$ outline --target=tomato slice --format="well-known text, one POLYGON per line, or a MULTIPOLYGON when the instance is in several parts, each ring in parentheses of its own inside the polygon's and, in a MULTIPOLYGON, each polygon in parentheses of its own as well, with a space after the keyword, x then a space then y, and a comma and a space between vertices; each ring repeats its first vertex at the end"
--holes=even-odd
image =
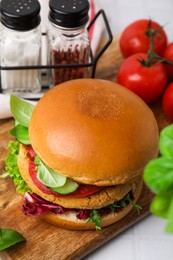
POLYGON ((31 145, 25 145, 25 149, 27 149, 27 157, 28 157, 30 161, 34 161, 34 159, 36 156, 36 154, 34 150, 31 145))
POLYGON ((37 175, 36 168, 36 164, 33 162, 35 161, 30 161, 29 164, 29 173, 31 178, 33 182, 37 187, 38 188, 44 193, 49 195, 53 195, 56 197, 66 197, 70 198, 85 197, 89 196, 103 189, 103 187, 101 187, 94 185, 87 185, 81 184, 77 190, 72 193, 63 195, 55 192, 51 190, 48 188, 38 180, 37 175))
POLYGON ((101 187, 94 185, 87 185, 81 184, 77 190, 72 193, 64 195, 64 197, 86 197, 91 195, 101 190, 102 189, 104 188, 102 187, 101 187))

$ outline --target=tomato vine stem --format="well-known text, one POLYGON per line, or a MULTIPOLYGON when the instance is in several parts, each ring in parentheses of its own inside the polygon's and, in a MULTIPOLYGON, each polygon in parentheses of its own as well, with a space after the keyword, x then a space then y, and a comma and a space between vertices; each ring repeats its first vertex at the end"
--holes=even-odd
POLYGON ((148 25, 148 27, 145 33, 148 38, 149 38, 150 42, 149 48, 147 54, 147 59, 139 59, 140 62, 143 66, 148 67, 152 66, 153 65, 158 62, 173 66, 173 62, 170 60, 164 58, 156 53, 155 54, 154 47, 154 39, 155 35, 157 35, 162 28, 162 27, 155 29, 151 28, 151 20, 149 20, 148 25))

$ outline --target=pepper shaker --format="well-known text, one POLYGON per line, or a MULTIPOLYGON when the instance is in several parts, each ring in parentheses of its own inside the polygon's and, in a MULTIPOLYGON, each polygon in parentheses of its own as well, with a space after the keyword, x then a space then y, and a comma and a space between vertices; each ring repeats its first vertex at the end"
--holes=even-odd
POLYGON ((89 62, 90 50, 90 41, 88 36, 88 32, 86 26, 89 16, 88 14, 89 10, 89 4, 88 0, 49 0, 49 16, 48 39, 48 64, 55 65, 64 65, 69 67, 57 68, 53 68, 51 71, 51 81, 50 85, 53 86, 65 81, 77 78, 89 77, 89 71, 88 67, 83 67, 78 64, 85 64, 89 62), (73 67, 72 64, 78 65, 80 66, 73 67))
MULTIPOLYGON (((36 0, 1 0, 1 17, 2 31, 3 37, 0 44, 1 50, 1 66, 7 67, 20 66, 33 66, 41 64, 41 35, 40 20, 41 22, 40 13, 40 3, 36 0)), ((18 94, 22 92, 39 92, 41 88, 41 77, 40 70, 25 68, 27 69, 15 70, 1 70, 1 88, 4 93, 14 93, 18 94)))

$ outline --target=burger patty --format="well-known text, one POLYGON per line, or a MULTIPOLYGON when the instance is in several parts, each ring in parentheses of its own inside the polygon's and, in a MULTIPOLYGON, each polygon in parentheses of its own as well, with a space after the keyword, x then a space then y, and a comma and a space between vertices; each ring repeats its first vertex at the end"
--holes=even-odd
POLYGON ((46 194, 39 189, 32 180, 30 176, 28 168, 29 164, 29 159, 27 156, 27 150, 24 145, 21 144, 20 147, 18 158, 18 166, 22 177, 32 191, 37 194, 41 197, 49 201, 57 204, 64 207, 68 208, 89 209, 95 209, 107 206, 119 200, 125 196, 134 186, 140 182, 142 182, 142 177, 139 177, 132 181, 127 183, 128 184, 122 184, 114 186, 108 187, 103 188, 102 190, 94 194, 87 197, 79 198, 69 198, 63 197, 59 198, 54 196, 55 195, 50 195, 46 194))

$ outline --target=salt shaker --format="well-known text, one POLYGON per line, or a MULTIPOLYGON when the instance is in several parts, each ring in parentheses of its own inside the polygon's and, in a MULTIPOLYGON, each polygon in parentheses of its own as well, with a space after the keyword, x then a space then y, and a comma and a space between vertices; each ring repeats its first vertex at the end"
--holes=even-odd
MULTIPOLYGON (((3 37, 0 44, 1 52, 1 67, 20 66, 33 66, 41 64, 41 35, 40 20, 41 22, 40 13, 40 3, 36 0, 1 0, 1 17, 2 31, 3 37)), ((23 69, 19 70, 1 70, 1 86, 3 93, 35 92, 39 92, 41 88, 40 70, 32 69, 23 69)))
POLYGON ((88 67, 77 66, 77 67, 69 66, 71 64, 86 64, 89 62, 90 50, 90 42, 86 25, 88 21, 89 4, 88 0, 49 0, 49 16, 48 39, 48 63, 52 65, 64 65, 69 67, 57 68, 53 68, 51 72, 51 86, 54 86, 62 82, 73 79, 78 78, 89 77, 89 71, 88 67))

